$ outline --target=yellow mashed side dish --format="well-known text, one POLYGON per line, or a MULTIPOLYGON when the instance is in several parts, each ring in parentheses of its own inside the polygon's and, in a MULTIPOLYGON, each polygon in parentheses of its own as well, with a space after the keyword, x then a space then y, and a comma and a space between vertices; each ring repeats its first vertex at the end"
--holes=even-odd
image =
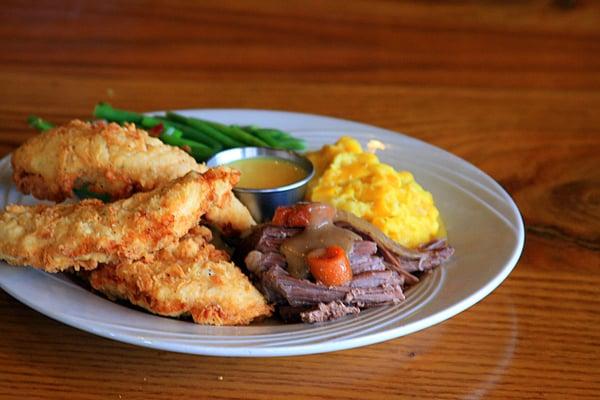
POLYGON ((340 209, 350 212, 371 222, 391 238, 404 246, 413 248, 430 241, 438 235, 440 230, 439 213, 434 203, 432 195, 421 187, 410 172, 394 170, 391 166, 380 162, 376 155, 363 152, 359 142, 349 137, 343 137, 334 145, 324 146, 321 150, 306 154, 315 167, 315 177, 309 186, 307 197, 311 201, 329 203, 340 209))
POLYGON ((314 178, 308 183, 307 193, 310 193, 314 187, 318 182, 319 177, 321 177, 325 171, 331 164, 336 156, 341 153, 362 153, 363 151, 359 142, 352 138, 344 136, 338 140, 335 144, 323 146, 319 151, 307 153, 307 157, 312 163, 315 170, 314 178))

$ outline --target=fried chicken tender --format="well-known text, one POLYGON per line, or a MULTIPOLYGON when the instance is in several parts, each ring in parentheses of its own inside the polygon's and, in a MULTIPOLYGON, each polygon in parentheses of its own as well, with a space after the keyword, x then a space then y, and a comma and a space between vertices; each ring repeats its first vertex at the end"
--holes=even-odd
POLYGON ((135 260, 176 242, 198 223, 202 215, 209 209, 222 206, 227 194, 239 179, 239 172, 228 168, 210 169, 203 174, 191 172, 167 185, 149 192, 138 193, 127 199, 105 204, 98 200, 87 200, 74 204, 42 205, 30 206, 10 205, 0 216, 0 258, 14 265, 28 265, 50 272, 58 272, 72 267, 76 270, 96 268, 99 263, 117 263, 126 260, 135 260))
MULTIPOLYGON (((92 192, 109 195, 112 200, 124 199, 139 191, 149 191, 164 185, 175 179, 183 176, 190 171, 205 172, 208 168, 203 164, 199 164, 188 154, 179 148, 165 144, 157 138, 152 137, 145 131, 137 128, 132 124, 119 125, 115 123, 96 122, 91 123, 74 120, 64 125, 40 134, 30 139, 12 154, 13 180, 20 191, 26 194, 31 194, 36 198, 59 202, 75 196, 73 189, 85 187, 92 192)), ((249 212, 232 194, 222 208, 210 210, 205 218, 224 231, 233 231, 240 232, 249 228, 254 222, 249 212)))
POLYGON ((197 164, 193 158, 184 151, 176 147, 167 145, 131 124, 126 124, 122 127, 115 123, 96 122, 92 123, 75 120, 64 125, 32 137, 16 150, 12 156, 13 178, 20 191, 38 198, 60 202, 68 198, 74 197, 73 189, 87 184, 89 191, 108 194, 115 199, 126 198, 135 192, 152 190, 165 183, 182 176, 191 171, 204 172, 208 169, 203 164, 197 164))
POLYGON ((210 244, 212 238, 210 230, 203 226, 196 226, 177 243, 172 244, 152 255, 137 261, 128 261, 113 265, 104 265, 95 270, 85 274, 93 288, 113 300, 124 299, 153 313, 170 317, 191 316, 197 324, 223 325, 241 325, 250 323, 254 318, 270 316, 272 309, 261 294, 235 265, 230 262, 227 254, 210 244))

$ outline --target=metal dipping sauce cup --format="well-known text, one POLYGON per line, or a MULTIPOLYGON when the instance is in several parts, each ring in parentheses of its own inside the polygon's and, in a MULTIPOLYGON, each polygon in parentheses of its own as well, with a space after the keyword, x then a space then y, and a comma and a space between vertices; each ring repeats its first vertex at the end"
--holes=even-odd
MULTIPOLYGON (((268 189, 254 189, 248 188, 236 187, 232 190, 238 198, 249 210, 254 219, 260 223, 271 219, 277 207, 287 205, 294 204, 304 199, 307 184, 314 175, 314 168, 310 160, 294 152, 267 148, 255 147, 244 147, 240 148, 234 148, 222 151, 216 154, 212 157, 206 163, 208 167, 215 167, 231 163, 237 160, 264 157, 281 159, 294 163, 306 171, 306 176, 302 179, 287 185, 268 189)), ((264 172, 269 175, 269 170, 264 172)))

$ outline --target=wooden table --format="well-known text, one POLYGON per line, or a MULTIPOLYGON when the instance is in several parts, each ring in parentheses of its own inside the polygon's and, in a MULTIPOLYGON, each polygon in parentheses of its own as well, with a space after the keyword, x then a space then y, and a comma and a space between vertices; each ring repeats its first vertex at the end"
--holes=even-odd
POLYGON ((492 399, 523 398, 589 399, 600 397, 600 3, 593 1, 544 1, 516 2, 265 1, 261 2, 151 2, 83 1, 9 2, 0 9, 0 154, 6 155, 34 133, 24 121, 32 112, 58 122, 87 117, 97 100, 134 110, 216 107, 242 107, 291 110, 349 118, 407 133, 458 155, 490 174, 512 194, 523 214, 527 229, 527 245, 517 268, 496 291, 472 308, 443 323, 416 334, 364 348, 314 356, 266 359, 212 358, 150 350, 104 339, 58 323, 32 310, 0 291, 0 398, 170 399, 175 398, 445 398, 492 399))

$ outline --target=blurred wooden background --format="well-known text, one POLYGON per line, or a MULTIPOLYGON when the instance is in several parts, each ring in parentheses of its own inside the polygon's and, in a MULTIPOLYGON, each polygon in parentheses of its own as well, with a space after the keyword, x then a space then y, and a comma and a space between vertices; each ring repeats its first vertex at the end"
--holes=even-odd
POLYGON ((524 216, 528 233, 526 248, 519 265, 503 285, 478 305, 438 326, 387 343, 325 355, 272 359, 230 359, 189 356, 139 348, 99 338, 63 325, 33 311, 0 291, 0 398, 8 398, 250 398, 491 398, 600 398, 600 1, 238 1, 109 1, 60 1, 4 1, 0 12, 0 154, 6 155, 34 133, 24 122, 33 113, 57 122, 90 116, 94 103, 103 100, 119 107, 143 111, 159 109, 241 107, 303 111, 362 121, 405 133, 437 145, 473 163, 499 181, 515 199, 524 216))

